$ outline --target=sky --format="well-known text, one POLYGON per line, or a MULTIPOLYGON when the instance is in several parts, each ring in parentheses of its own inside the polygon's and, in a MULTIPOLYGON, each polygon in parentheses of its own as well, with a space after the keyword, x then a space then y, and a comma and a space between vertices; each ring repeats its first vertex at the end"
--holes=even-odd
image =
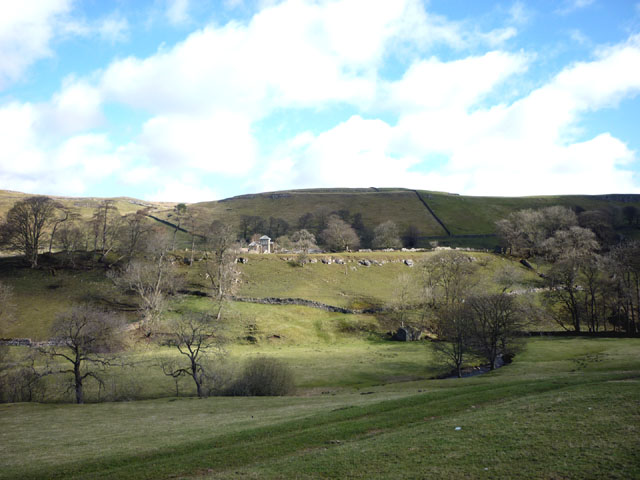
POLYGON ((300 188, 339 187, 402 187, 475 195, 510 196, 572 194, 640 193, 640 0, 517 0, 513 1, 453 0, 29 0, 3 3, 0 18, 0 189, 60 196, 129 196, 148 200, 192 202, 214 200, 247 193, 300 188))

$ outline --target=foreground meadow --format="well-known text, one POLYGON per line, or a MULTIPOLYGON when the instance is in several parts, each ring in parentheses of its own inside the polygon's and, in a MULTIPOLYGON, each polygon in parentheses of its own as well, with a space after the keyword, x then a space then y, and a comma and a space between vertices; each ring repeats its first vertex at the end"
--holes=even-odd
MULTIPOLYGON (((345 379, 340 389, 306 390, 297 396, 268 398, 166 398, 146 401, 77 405, 45 404, 0 404, 0 455, 3 465, 0 478, 459 478, 637 478, 640 474, 640 403, 640 339, 532 338, 513 364, 489 374, 464 379, 400 381, 358 388, 345 379)), ((307 383, 313 383, 314 369, 309 367, 307 383)))

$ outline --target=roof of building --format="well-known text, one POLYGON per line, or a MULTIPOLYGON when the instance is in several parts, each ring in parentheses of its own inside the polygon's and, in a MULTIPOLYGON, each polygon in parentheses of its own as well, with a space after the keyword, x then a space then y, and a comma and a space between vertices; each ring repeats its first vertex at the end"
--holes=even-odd
POLYGON ((266 236, 268 235, 262 235, 264 236, 260 237, 260 240, 265 240, 263 239, 270 240, 271 240, 270 237, 266 236))

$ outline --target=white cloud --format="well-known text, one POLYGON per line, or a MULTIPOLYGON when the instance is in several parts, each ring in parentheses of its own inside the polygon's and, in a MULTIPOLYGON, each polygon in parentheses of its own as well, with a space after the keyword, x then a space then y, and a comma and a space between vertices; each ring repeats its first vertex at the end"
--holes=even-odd
POLYGON ((190 22, 189 9, 189 0, 168 0, 167 8, 166 12, 166 16, 170 23, 174 25, 181 25, 190 22))
POLYGON ((0 89, 4 88, 9 84, 20 79, 26 69, 36 61, 51 55, 50 42, 56 30, 60 18, 70 10, 71 0, 32 0, 27 2, 3 2, 0 18, 0 89))
POLYGON ((0 182, 6 188, 28 192, 78 194, 84 193, 89 184, 102 179, 125 165, 116 147, 112 145, 105 134, 78 134, 62 138, 51 134, 48 127, 53 109, 48 105, 36 105, 28 103, 13 103, 0 108, 0 144, 4 145, 0 153, 0 182))
POLYGON ((40 119, 41 129, 44 135, 67 135, 88 130, 103 124, 104 120, 102 112, 102 95, 100 91, 86 81, 70 78, 63 82, 62 90, 53 95, 51 101, 40 106, 41 115, 40 119))
POLYGON ((96 28, 99 35, 102 39, 108 42, 113 43, 123 42, 127 40, 129 35, 129 24, 126 18, 115 14, 113 14, 102 19, 98 24, 96 28))
POLYGON ((407 114, 414 111, 453 110, 468 109, 474 105, 483 97, 511 76, 526 71, 529 60, 525 54, 513 54, 497 51, 493 51, 480 56, 445 62, 435 58, 417 61, 406 71, 401 80, 388 84, 389 103, 394 110, 407 114))
POLYGON ((145 123, 139 143, 144 150, 148 159, 155 165, 170 169, 194 169, 202 171, 236 175, 243 174, 251 170, 256 160, 256 145, 250 131, 250 123, 242 116, 229 112, 205 116, 183 115, 167 115, 154 117, 145 123))
POLYGON ((177 178, 170 178, 160 179, 154 184, 162 186, 151 194, 146 196, 146 200, 155 201, 178 202, 192 203, 215 200, 220 198, 216 191, 208 187, 201 185, 197 178, 188 175, 177 178))
POLYGON ((342 185, 341 179, 347 179, 350 186, 402 186, 485 195, 516 195, 627 192, 640 192, 629 170, 637 155, 625 143, 606 132, 593 138, 576 140, 575 131, 584 113, 610 106, 640 92, 640 44, 635 36, 626 42, 600 50, 593 61, 577 63, 566 68, 544 85, 511 104, 500 104, 488 107, 478 105, 479 99, 509 77, 522 71, 527 65, 527 57, 497 52, 453 62, 444 62, 434 59, 415 63, 399 81, 389 86, 389 98, 401 116, 396 125, 355 117, 317 136, 304 134, 279 153, 280 157, 261 179, 270 187, 288 188, 316 185, 331 186, 342 185), (421 160, 441 156, 449 159, 444 166, 417 168, 421 160))
MULTIPOLYGON (((212 199, 220 190, 203 184, 207 175, 221 177, 220 183, 243 181, 254 190, 317 186, 401 186, 482 194, 527 194, 638 190, 626 170, 637 154, 608 132, 585 139, 580 122, 585 113, 612 106, 640 91, 640 35, 596 51, 592 61, 571 64, 544 85, 513 101, 513 86, 534 60, 533 53, 500 51, 499 47, 518 33, 509 26, 485 32, 466 22, 452 22, 426 11, 419 0, 382 0, 314 1, 290 0, 269 3, 246 23, 231 22, 223 26, 211 25, 195 32, 173 47, 162 47, 148 58, 120 58, 88 78, 68 78, 50 101, 38 104, 16 102, 0 107, 0 182, 31 187, 30 191, 50 192, 54 185, 77 194, 104 175, 117 175, 126 185, 162 185, 148 198, 189 201, 212 199), (337 105, 356 113, 320 133, 303 132, 286 141, 270 139, 275 151, 265 154, 254 133, 256 122, 301 108, 327 113, 337 105), (101 109, 112 102, 146 115, 137 132, 119 147, 98 127, 108 127, 101 109), (382 80, 380 72, 389 56, 398 56, 411 64, 397 81, 382 80), (426 56, 434 46, 444 44, 457 52, 454 61, 426 56), (444 166, 424 166, 432 158, 449 159, 444 166), (464 57, 464 48, 476 52, 490 47, 490 51, 464 57), (395 120, 373 118, 382 112, 395 120)), ((127 35, 127 20, 113 16, 101 23, 115 42, 127 35)), ((188 21, 189 3, 171 2, 176 20, 188 21)), ((513 22, 525 22, 526 10, 520 1, 512 7, 513 22)))
POLYGON ((561 6, 555 12, 561 15, 566 15, 572 13, 576 11, 590 6, 595 3, 595 0, 565 0, 561 6))

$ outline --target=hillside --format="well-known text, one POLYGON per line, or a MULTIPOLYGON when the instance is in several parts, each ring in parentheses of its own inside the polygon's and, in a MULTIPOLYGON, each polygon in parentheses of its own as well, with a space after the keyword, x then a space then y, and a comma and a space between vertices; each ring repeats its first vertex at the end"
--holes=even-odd
MULTIPOLYGON (((413 229, 416 246, 428 246, 430 241, 437 240, 441 245, 468 246, 491 248, 496 245, 495 222, 516 210, 561 205, 578 210, 606 210, 616 232, 636 238, 639 229, 628 226, 622 214, 622 208, 631 205, 640 210, 640 195, 623 194, 519 197, 493 197, 469 196, 438 192, 398 188, 372 189, 315 189, 269 192, 237 196, 222 200, 189 204, 188 209, 206 223, 216 220, 234 224, 240 233, 243 219, 249 217, 262 219, 265 225, 260 233, 268 233, 269 219, 284 220, 288 225, 288 233, 298 230, 302 216, 309 213, 315 219, 327 217, 336 211, 353 222, 357 215, 364 230, 370 232, 378 225, 388 220, 395 221, 402 235, 406 236, 409 229, 413 229)), ((121 215, 132 213, 142 208, 149 208, 155 218, 170 223, 175 220, 173 209, 175 203, 148 202, 131 198, 119 197, 113 199, 121 215)), ((87 220, 102 199, 95 198, 52 197, 57 201, 81 214, 87 220)), ((0 216, 4 215, 15 202, 28 196, 23 193, 0 190, 0 216)))
MULTIPOLYGON (((410 225, 417 229, 420 237, 418 245, 427 247, 429 240, 436 240, 443 245, 491 247, 497 243, 495 239, 495 222, 514 211, 527 208, 542 208, 555 205, 561 205, 580 210, 607 210, 614 220, 614 228, 628 235, 636 235, 633 230, 626 229, 621 213, 623 206, 632 205, 640 210, 640 195, 626 195, 620 194, 589 196, 491 197, 467 196, 438 192, 401 189, 371 189, 320 189, 271 192, 233 197, 219 201, 193 204, 191 208, 203 215, 240 225, 242 216, 276 217, 284 219, 295 229, 300 217, 306 213, 347 211, 352 215, 360 213, 365 226, 370 229, 387 220, 393 220, 404 234, 410 225)), ((165 218, 170 219, 170 212, 164 212, 165 218)))
MULTIPOLYGON (((100 203, 105 198, 91 197, 71 197, 49 196, 57 202, 77 213, 85 220, 90 218, 100 203)), ((126 197, 117 197, 109 199, 114 201, 114 206, 117 207, 119 212, 124 215, 135 212, 143 208, 149 208, 153 210, 164 210, 172 208, 175 203, 167 202, 152 202, 126 197)), ((5 216, 8 211, 15 203, 28 197, 41 194, 35 193, 31 194, 6 190, 0 190, 0 218, 5 216)))

